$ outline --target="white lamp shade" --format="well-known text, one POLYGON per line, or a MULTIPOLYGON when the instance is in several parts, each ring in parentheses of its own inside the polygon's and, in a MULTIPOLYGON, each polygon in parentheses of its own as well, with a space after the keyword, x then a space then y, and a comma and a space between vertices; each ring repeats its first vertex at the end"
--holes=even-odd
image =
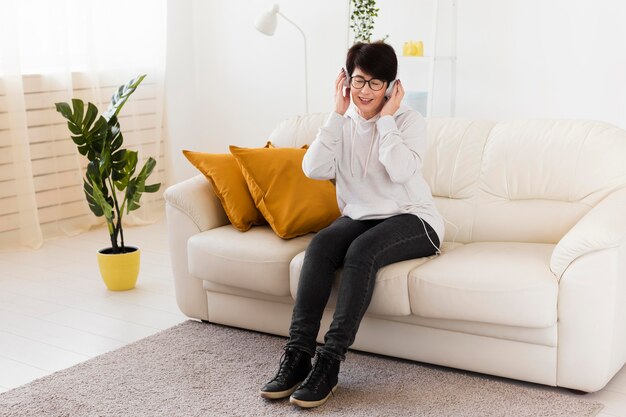
POLYGON ((274 4, 272 8, 255 20, 255 27, 262 33, 269 36, 274 35, 277 24, 277 15, 279 15, 285 20, 294 26, 301 34, 303 39, 304 45, 303 51, 304 51, 305 98, 305 105, 306 113, 308 113, 308 82, 307 59, 307 47, 306 36, 300 27, 279 11, 279 4, 274 4))
POLYGON ((277 14, 279 10, 279 7, 276 3, 271 9, 258 18, 255 22, 255 27, 261 32, 271 37, 275 32, 277 24, 277 14))

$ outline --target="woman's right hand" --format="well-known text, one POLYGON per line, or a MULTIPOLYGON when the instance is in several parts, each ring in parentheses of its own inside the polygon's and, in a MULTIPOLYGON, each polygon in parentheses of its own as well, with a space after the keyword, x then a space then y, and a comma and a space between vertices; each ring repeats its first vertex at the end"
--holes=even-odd
POLYGON ((349 106, 350 102, 350 87, 348 86, 345 90, 345 96, 343 90, 343 84, 347 77, 345 73, 342 68, 336 80, 335 87, 335 111, 339 114, 343 116, 347 110, 349 106))

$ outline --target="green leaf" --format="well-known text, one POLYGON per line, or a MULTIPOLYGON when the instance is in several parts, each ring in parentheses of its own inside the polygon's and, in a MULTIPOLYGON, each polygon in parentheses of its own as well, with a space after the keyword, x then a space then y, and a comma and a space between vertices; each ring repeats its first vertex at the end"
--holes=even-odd
POLYGON ((91 182, 92 188, 92 197, 96 204, 99 209, 103 212, 104 216, 107 220, 110 224, 113 220, 113 208, 111 204, 107 200, 104 195, 101 185, 94 181, 91 182))
POLYGON ((127 213, 136 209, 140 207, 138 203, 139 199, 136 197, 137 193, 136 179, 131 179, 128 184, 126 189, 127 207, 127 213))
POLYGON ((113 215, 112 199, 108 196, 108 192, 104 179, 100 175, 100 171, 95 161, 91 161, 87 167, 86 180, 84 180, 84 190, 88 204, 92 212, 98 217, 105 216, 108 222, 112 221, 113 215))
POLYGON ((74 111, 73 119, 75 123, 79 124, 83 119, 84 104, 82 100, 78 99, 72 99, 72 104, 74 111))
POLYGON ((109 176, 108 174, 111 169, 111 158, 110 153, 103 153, 101 160, 100 158, 99 169, 100 175, 102 178, 106 178, 109 176))
POLYGON ((117 122, 117 117, 113 116, 113 118, 109 120, 109 131, 107 135, 107 140, 111 145, 111 151, 113 152, 120 148, 123 143, 123 138, 120 126, 118 120, 117 122), (111 120, 115 120, 113 124, 111 124, 111 120))
POLYGON ((122 156, 122 160, 120 165, 122 169, 118 172, 120 175, 119 179, 115 183, 116 188, 120 191, 123 191, 128 185, 132 176, 135 172, 138 158, 137 155, 137 151, 126 150, 122 156))
POLYGON ((126 153, 131 151, 124 150, 126 149, 121 149, 112 154, 112 179, 117 188, 121 190, 123 189, 116 183, 125 177, 125 170, 127 167, 126 153))
POLYGON ((97 217, 101 217, 104 213, 100 206, 96 202, 93 196, 93 188, 90 183, 84 180, 84 192, 90 209, 97 217))
POLYGON ((149 193, 153 193, 158 191, 160 188, 161 184, 159 183, 156 184, 148 185, 145 186, 145 192, 149 193))
POLYGON ((94 123, 97 116, 97 107, 92 103, 88 103, 86 113, 84 110, 84 102, 79 99, 72 99, 72 108, 66 103, 55 103, 57 111, 67 120, 68 128, 72 134, 71 139, 77 145, 79 153, 86 155, 91 160, 101 153, 102 146, 102 141, 105 136, 108 129, 106 122, 102 117, 94 123))
POLYGON ((108 119, 118 115, 123 106, 130 96, 136 89, 146 76, 146 74, 143 74, 129 81, 129 82, 119 87, 117 91, 112 95, 110 104, 105 115, 108 119))
POLYGON ((143 192, 155 192, 160 188, 160 183, 147 186, 144 184, 156 165, 156 161, 150 156, 137 176, 129 181, 126 190, 126 198, 128 203, 127 208, 127 213, 140 207, 139 201, 143 192))
POLYGON ((72 112, 71 108, 68 103, 61 102, 59 103, 55 103, 56 108, 57 112, 61 113, 61 114, 64 118, 69 119, 72 117, 72 112))

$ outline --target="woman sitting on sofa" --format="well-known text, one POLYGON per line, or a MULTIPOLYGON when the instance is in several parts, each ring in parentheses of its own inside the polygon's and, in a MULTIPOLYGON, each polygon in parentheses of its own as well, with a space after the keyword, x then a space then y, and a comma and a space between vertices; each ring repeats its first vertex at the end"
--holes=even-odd
POLYGON ((262 397, 272 399, 290 397, 290 402, 303 407, 314 407, 323 404, 337 387, 340 364, 354 340, 361 320, 370 303, 378 269, 389 264, 439 253, 439 246, 444 234, 444 224, 435 206, 430 189, 420 172, 427 145, 426 122, 420 113, 400 104, 405 92, 399 79, 394 84, 397 72, 397 57, 392 47, 382 42, 356 44, 348 50, 346 62, 347 73, 342 69, 335 82, 335 110, 329 117, 304 156, 302 169, 309 178, 324 180, 335 179, 338 205, 342 215, 326 228, 318 232, 307 247, 300 277, 290 330, 290 337, 284 348, 278 372, 260 391, 262 397), (316 349, 316 339, 324 309, 328 301, 336 271, 343 266, 335 312, 323 346, 316 349))

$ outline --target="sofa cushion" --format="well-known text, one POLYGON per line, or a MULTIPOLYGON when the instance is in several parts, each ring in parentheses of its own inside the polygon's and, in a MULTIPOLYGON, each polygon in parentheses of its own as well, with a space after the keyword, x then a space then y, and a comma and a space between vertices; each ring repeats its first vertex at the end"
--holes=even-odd
POLYGON ((411 308, 413 314, 424 317, 471 321, 537 328, 551 327, 557 322, 558 281, 549 268, 549 264, 554 245, 546 244, 507 242, 479 242, 468 244, 458 248, 416 268, 410 272, 408 280, 408 289, 411 308))
MULTIPOLYGON (((256 207, 240 168, 234 157, 230 154, 213 154, 183 150, 184 156, 202 173, 211 184, 216 195, 219 199, 225 212, 233 226, 243 232, 249 230, 252 225, 268 224, 262 214, 256 207)), ((271 146, 269 140, 265 147, 271 146)))
MULTIPOLYGON (((399 262, 382 267, 377 273, 375 287, 367 313, 390 316, 407 316, 411 314, 407 285, 408 273, 436 256, 432 256, 399 262)), ((290 288, 292 297, 295 301, 303 261, 305 253, 304 251, 295 256, 290 266, 290 288)), ((335 308, 337 295, 342 268, 337 271, 329 300, 328 307, 335 308)), ((445 241, 440 247, 443 254, 463 245, 459 243, 452 244, 445 241)))
POLYGON ((231 145, 230 150, 239 164, 255 203, 276 234, 281 237, 287 239, 318 231, 330 225, 340 214, 337 202, 335 187, 330 181, 320 181, 306 177, 302 169, 302 162, 306 148, 263 148, 257 149, 241 148, 231 145))
POLYGON ((271 228, 267 226, 261 226, 253 227, 245 233, 238 231, 231 225, 226 225, 194 235, 188 241, 188 250, 189 272, 194 277, 216 283, 277 296, 288 296, 290 292, 289 287, 289 265, 294 256, 306 248, 314 234, 306 235, 289 240, 282 239, 275 235, 271 228))

